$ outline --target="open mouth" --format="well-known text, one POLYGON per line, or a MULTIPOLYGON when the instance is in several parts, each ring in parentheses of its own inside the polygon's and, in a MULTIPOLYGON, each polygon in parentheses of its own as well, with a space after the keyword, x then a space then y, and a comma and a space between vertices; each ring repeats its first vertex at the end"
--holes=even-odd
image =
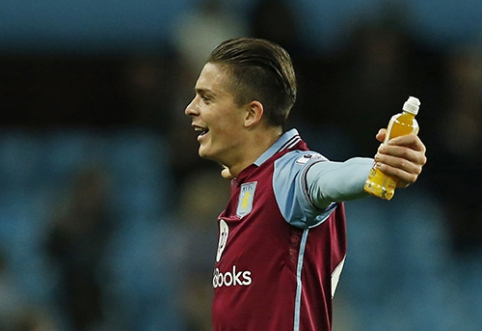
POLYGON ((205 135, 209 132, 209 128, 197 127, 198 126, 194 127, 195 132, 199 133, 198 137, 201 137, 205 135))

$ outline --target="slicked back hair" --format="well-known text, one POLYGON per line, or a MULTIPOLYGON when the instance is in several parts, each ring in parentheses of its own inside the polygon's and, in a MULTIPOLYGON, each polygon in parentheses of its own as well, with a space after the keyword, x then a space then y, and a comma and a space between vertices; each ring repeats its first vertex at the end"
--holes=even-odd
POLYGON ((216 47, 211 53, 207 61, 209 63, 225 65, 227 71, 231 74, 235 101, 239 105, 244 105, 252 101, 259 101, 263 106, 267 125, 284 127, 285 123, 290 111, 296 100, 296 79, 291 59, 287 51, 277 44, 263 39, 251 38, 239 38, 225 41, 216 47))

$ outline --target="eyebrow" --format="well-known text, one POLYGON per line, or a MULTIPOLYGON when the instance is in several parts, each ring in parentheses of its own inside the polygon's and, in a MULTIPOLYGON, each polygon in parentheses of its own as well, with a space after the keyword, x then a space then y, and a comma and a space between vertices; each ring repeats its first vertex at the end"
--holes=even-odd
POLYGON ((201 95, 205 95, 207 94, 212 96, 216 96, 216 93, 213 91, 209 89, 203 88, 196 88, 194 89, 197 94, 201 95))

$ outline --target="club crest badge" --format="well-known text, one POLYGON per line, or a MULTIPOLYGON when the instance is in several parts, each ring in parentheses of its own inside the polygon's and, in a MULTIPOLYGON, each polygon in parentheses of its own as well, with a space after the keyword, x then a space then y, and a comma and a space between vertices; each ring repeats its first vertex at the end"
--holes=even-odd
POLYGON ((252 210, 254 198, 257 182, 249 182, 251 183, 246 183, 241 185, 241 189, 239 197, 237 209, 236 213, 238 217, 242 218, 250 213, 252 210))

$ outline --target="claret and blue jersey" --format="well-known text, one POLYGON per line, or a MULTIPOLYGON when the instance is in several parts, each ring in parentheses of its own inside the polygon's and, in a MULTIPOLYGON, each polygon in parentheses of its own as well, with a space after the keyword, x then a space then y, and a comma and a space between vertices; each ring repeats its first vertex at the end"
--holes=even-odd
MULTIPOLYGON (((278 331, 307 330, 326 331, 331 330, 332 310, 332 300, 346 253, 346 230, 344 206, 342 202, 328 204, 322 208, 312 200, 313 189, 308 186, 308 170, 313 166, 331 162, 318 153, 310 151, 295 129, 287 132, 254 163, 242 171, 231 183, 231 197, 226 208, 219 217, 219 241, 213 277, 214 294, 213 307, 213 331, 278 331)), ((362 161, 362 172, 366 179, 372 160, 362 161)))

